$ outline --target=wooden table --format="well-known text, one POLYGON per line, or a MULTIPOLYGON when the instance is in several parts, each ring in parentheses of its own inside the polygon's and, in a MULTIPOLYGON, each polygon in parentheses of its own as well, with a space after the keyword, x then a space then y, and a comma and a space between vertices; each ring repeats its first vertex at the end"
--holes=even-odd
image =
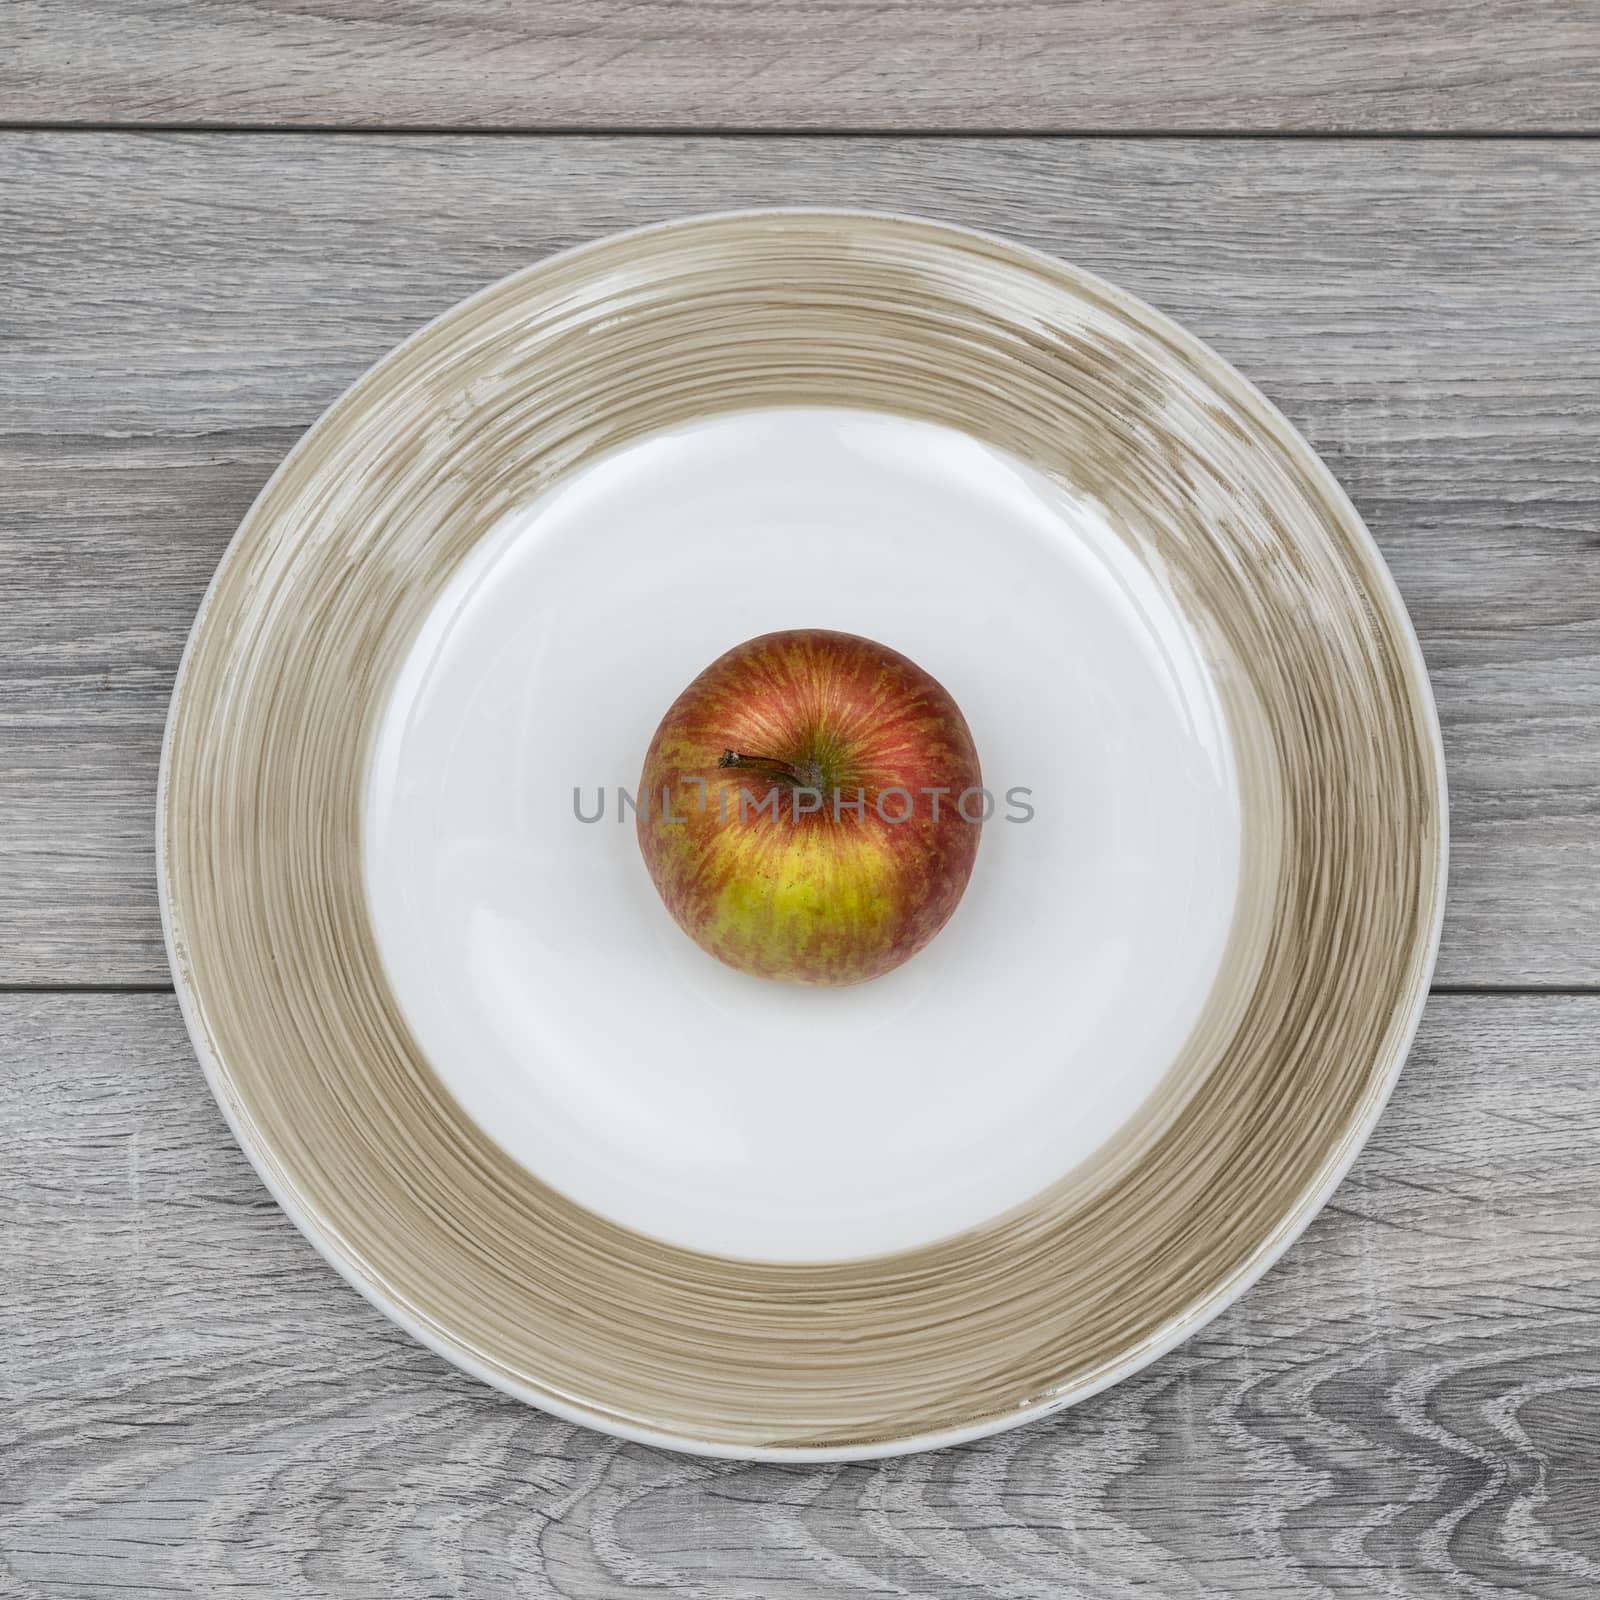
POLYGON ((1600 144, 1600 8, 1591 0, 1356 0, 986 4, 986 0, 563 0, 9 1, 0 19, 0 1591, 1 1596, 695 1596, 1593 1596, 1600 1593, 1600 144), (1103 273, 1179 318, 1260 383, 1322 452, 1370 521, 1412 610, 1439 695, 1453 793, 1454 875, 1435 994, 1392 1108, 1323 1217, 1244 1302, 1146 1373, 1058 1418, 969 1447, 870 1467, 714 1464, 621 1444, 511 1404, 419 1349, 335 1278, 278 1212, 234 1146, 202 1085, 167 982, 150 839, 161 724, 184 632, 228 536, 272 467, 339 389, 408 331, 481 284, 561 246, 654 217, 780 201, 917 211, 1000 231, 1103 273))

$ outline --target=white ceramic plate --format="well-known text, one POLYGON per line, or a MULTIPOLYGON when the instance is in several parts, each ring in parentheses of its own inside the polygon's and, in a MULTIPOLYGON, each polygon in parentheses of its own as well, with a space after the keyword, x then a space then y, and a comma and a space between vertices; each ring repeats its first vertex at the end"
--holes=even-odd
POLYGON ((793 212, 705 219, 626 236, 545 263, 455 309, 375 369, 309 434, 252 509, 206 600, 180 674, 163 766, 161 881, 175 974, 199 1054, 238 1135, 289 1212, 342 1272, 419 1337, 511 1393, 630 1437, 728 1455, 861 1456, 973 1436, 1062 1406, 1144 1363, 1239 1293, 1301 1228, 1353 1157, 1403 1059, 1426 989, 1442 909, 1445 797, 1431 698, 1404 612, 1360 520, 1289 425, 1211 353, 1106 285, 994 240, 901 219, 793 212), (932 946, 890 975, 847 990, 792 988, 730 971, 689 942, 660 905, 618 804, 669 701, 718 654, 754 634, 804 626, 877 638, 929 669, 963 708, 998 805, 963 904, 932 946))

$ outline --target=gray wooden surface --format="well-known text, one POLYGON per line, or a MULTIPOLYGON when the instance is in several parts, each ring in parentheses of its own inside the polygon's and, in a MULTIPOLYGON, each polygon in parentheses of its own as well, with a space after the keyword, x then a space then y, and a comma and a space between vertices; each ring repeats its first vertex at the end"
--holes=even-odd
POLYGON ((978 0, 562 0, 536 7, 495 0, 11 1, 0 10, 0 1596, 548 1596, 1302 1597, 1600 1595, 1600 322, 1600 142, 1599 4, 1492 0, 1004 4, 978 0), (907 209, 999 230, 1102 272, 1180 318, 1253 377, 1324 453, 1379 537, 1417 623, 1442 711, 1452 788, 1453 888, 1435 995, 1393 1106, 1325 1215, 1245 1301, 1156 1367, 1068 1414, 982 1444, 876 1467, 778 1468, 708 1463, 618 1444, 501 1400, 410 1342, 325 1269, 260 1189, 205 1093, 166 984, 150 840, 160 726, 185 628, 230 531, 280 456, 344 384, 417 324, 498 274, 606 230, 690 210, 791 201, 907 209), (1116 138, 779 138, 782 129, 1124 131, 1116 138), (1425 131, 1440 139, 1169 137, 1220 132, 1425 131), (639 137, 649 129, 763 129, 761 137, 639 137), (536 128, 635 130, 610 137, 506 135, 536 128))
POLYGON ((0 465, 9 489, 0 553, 1 732, 9 755, 0 785, 0 982, 96 983, 164 981, 150 842, 156 758, 172 673, 202 588, 250 499, 298 434, 353 377, 407 332, 476 287, 559 246, 672 213, 789 200, 906 208, 999 230, 1097 269, 1177 316, 1257 380, 1322 451, 1367 517, 1412 608, 1441 707, 1453 795, 1454 860, 1441 983, 1600 983, 1600 551, 1600 142, 683 140, 0 135, 0 216, 9 306, 0 465))
POLYGON ((870 1467, 777 1467, 710 1463, 625 1445, 534 1413, 474 1384, 408 1339, 332 1276, 256 1183, 202 1087, 171 995, 0 997, 0 1194, 12 1285, 0 1302, 0 1511, 8 1592, 28 1595, 615 1596, 657 1593, 804 1600, 820 1595, 1067 1597, 1554 1595, 1584 1600, 1600 1592, 1595 1442, 1600 1423, 1599 997, 1436 997, 1387 1116, 1330 1208, 1246 1299, 1172 1356, 1069 1414, 972 1446, 870 1467))
POLYGON ((288 5, 249 0, 7 0, 0 64, 0 112, 10 121, 555 128, 1094 129, 1574 129, 1599 127, 1600 5, 1594 0, 1307 0, 1289 6, 1261 0, 642 0, 300 0, 288 5))

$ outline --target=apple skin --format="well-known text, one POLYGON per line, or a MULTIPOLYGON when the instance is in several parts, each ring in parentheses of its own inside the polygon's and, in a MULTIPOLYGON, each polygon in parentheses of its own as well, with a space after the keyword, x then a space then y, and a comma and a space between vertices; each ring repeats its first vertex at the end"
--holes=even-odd
POLYGON ((659 725, 645 759, 638 794, 638 841, 650 875, 672 917, 704 950, 743 973, 795 983, 845 986, 884 975, 927 945, 953 914, 970 878, 982 828, 959 814, 957 799, 983 782, 968 724, 953 699, 936 680, 901 653, 856 635, 822 630, 790 630, 753 638, 718 657, 678 696, 659 725), (807 812, 797 787, 822 791, 821 808, 807 812), (905 821, 884 820, 904 813, 907 802, 887 790, 907 790, 913 802, 905 821), (861 790, 864 815, 858 818, 852 803, 861 790), (948 790, 937 800, 922 790, 948 790))

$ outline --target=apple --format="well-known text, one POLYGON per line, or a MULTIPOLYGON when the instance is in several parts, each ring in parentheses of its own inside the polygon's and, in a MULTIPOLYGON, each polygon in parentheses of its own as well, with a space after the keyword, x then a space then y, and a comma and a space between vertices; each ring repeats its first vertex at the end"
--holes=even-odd
POLYGON ((951 695, 929 674, 896 650, 852 634, 803 628, 763 635, 728 650, 695 678, 666 712, 649 746, 636 798, 638 842, 654 885, 677 924, 707 952, 744 973, 796 983, 848 986, 896 969, 930 942, 953 914, 971 875, 987 804, 971 731, 951 695))

